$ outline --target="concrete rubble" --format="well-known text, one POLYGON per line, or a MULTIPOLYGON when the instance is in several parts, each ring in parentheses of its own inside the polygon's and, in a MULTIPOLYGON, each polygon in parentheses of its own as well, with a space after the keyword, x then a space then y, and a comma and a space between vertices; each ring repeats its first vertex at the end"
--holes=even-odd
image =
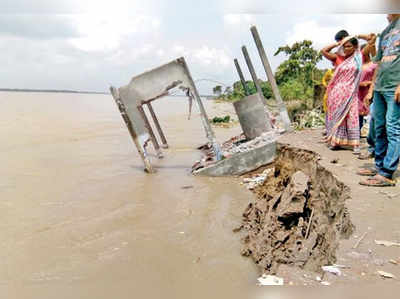
POLYGON ((248 178, 244 178, 242 183, 246 185, 248 190, 253 190, 255 187, 263 185, 268 176, 271 172, 274 172, 274 168, 270 168, 265 170, 260 174, 252 176, 254 177, 248 178))
POLYGON ((271 132, 266 132, 262 133, 262 135, 252 140, 245 142, 244 143, 242 139, 242 142, 236 143, 227 143, 223 144, 222 148, 223 154, 225 157, 229 157, 234 154, 239 153, 244 153, 255 149, 263 146, 270 143, 275 142, 276 142, 278 135, 279 134, 275 131, 269 131, 271 132))

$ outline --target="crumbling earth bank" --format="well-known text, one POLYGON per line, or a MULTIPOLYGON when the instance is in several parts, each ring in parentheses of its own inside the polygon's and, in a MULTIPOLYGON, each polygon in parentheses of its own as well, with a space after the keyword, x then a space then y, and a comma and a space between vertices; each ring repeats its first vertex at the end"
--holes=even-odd
POLYGON ((254 202, 250 203, 243 214, 243 220, 241 228, 245 233, 242 255, 251 257, 260 268, 263 273, 275 274, 280 264, 293 265, 306 270, 321 271, 321 266, 334 264, 336 260, 335 253, 341 238, 349 238, 355 228, 351 222, 345 202, 350 196, 350 189, 336 178, 333 174, 318 163, 319 156, 313 152, 284 145, 278 145, 278 157, 275 163, 269 167, 268 175, 263 184, 255 187, 253 191, 256 195, 254 202))

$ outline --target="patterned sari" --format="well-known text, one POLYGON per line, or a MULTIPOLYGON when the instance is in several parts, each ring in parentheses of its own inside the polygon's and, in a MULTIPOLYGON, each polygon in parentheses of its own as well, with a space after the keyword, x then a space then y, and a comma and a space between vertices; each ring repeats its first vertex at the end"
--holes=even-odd
POLYGON ((337 67, 329 84, 327 91, 328 95, 327 102, 328 106, 327 127, 327 141, 333 146, 359 146, 360 140, 358 104, 358 92, 361 74, 362 58, 360 52, 357 50, 353 55, 348 58, 341 64, 337 67))

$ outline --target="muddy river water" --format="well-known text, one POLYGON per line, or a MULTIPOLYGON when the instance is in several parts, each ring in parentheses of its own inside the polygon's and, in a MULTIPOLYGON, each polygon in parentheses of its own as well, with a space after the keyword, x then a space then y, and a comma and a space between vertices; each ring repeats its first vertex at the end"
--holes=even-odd
MULTIPOLYGON (((183 98, 166 98, 155 103, 154 107, 164 129, 171 148, 165 151, 165 160, 153 160, 159 171, 153 175, 146 175, 139 157, 114 102, 110 95, 96 95, 49 93, 13 93, 1 92, 0 97, 1 108, 0 129, 1 142, 0 169, 0 290, 10 298, 95 298, 112 296, 116 298, 180 298, 180 294, 189 294, 198 287, 236 293, 254 285, 259 273, 251 260, 240 256, 241 245, 238 238, 231 230, 240 223, 240 216, 249 201, 249 193, 234 180, 196 177, 189 174, 190 167, 200 154, 194 149, 206 141, 196 106, 191 121, 187 120, 188 104, 183 98)), ((230 136, 232 131, 222 129, 216 132, 220 139, 230 136)), ((212 109, 214 104, 206 103, 207 109, 212 109)))

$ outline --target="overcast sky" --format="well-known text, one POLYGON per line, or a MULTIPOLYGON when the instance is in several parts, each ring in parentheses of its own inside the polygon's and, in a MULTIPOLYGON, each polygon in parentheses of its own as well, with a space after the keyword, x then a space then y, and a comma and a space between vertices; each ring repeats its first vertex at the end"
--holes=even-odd
MULTIPOLYGON (((262 1, 216 0, 189 1, 119 0, 108 1, 100 0, 0 0, 0 87, 21 88, 68 89, 81 90, 106 91, 111 84, 118 87, 127 84, 131 77, 181 56, 185 57, 195 80, 206 78, 230 84, 237 79, 232 59, 239 58, 242 68, 246 69, 240 50, 241 45, 247 45, 259 76, 266 79, 249 30, 251 24, 257 27, 274 69, 285 58, 282 54, 277 57, 271 56, 279 46, 310 38, 318 49, 333 41, 334 34, 341 29, 346 29, 352 33, 380 32, 385 27, 387 22, 384 14, 367 14, 376 12, 384 13, 382 7, 374 7, 371 0, 334 1, 335 5, 329 5, 330 1, 324 2, 324 7, 320 7, 320 1, 266 0, 262 1), (326 14, 330 12, 347 13, 343 14, 326 14), (361 2, 365 10, 358 9, 361 2)), ((213 83, 197 82, 202 93, 210 93, 213 83)), ((251 79, 246 70, 245 76, 251 79)))

